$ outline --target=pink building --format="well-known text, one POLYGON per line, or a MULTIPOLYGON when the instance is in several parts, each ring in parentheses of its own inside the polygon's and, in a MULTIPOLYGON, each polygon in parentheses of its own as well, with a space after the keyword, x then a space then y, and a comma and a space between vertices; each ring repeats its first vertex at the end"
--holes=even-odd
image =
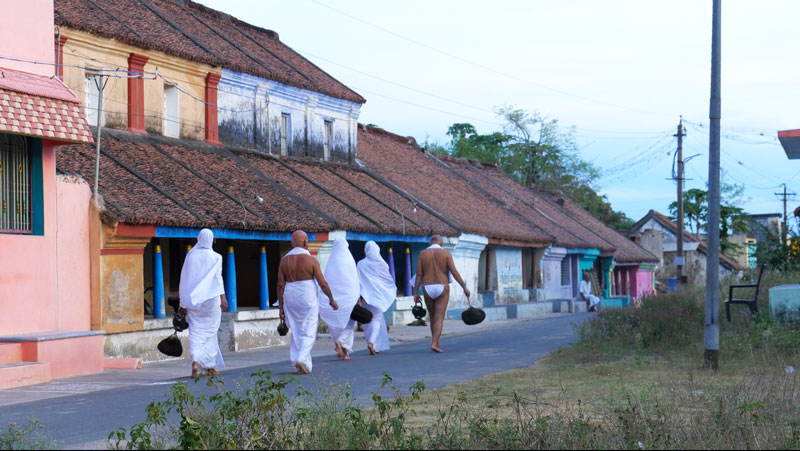
POLYGON ((3 2, 3 12, 0 16, 0 389, 42 382, 57 378, 103 370, 103 333, 90 330, 89 210, 91 194, 88 185, 74 177, 55 174, 55 146, 66 142, 89 143, 93 140, 77 96, 56 77, 53 0, 10 0, 3 2))

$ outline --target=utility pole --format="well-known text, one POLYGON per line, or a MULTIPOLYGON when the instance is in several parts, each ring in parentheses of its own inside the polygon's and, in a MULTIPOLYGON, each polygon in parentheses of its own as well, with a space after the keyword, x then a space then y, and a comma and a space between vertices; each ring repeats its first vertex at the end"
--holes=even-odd
POLYGON ((100 159, 100 147, 102 124, 104 89, 108 80, 108 76, 101 74, 94 74, 93 78, 98 90, 97 124, 96 143, 96 155, 94 181, 93 199, 97 204, 98 200, 99 161, 100 159))
POLYGON ((677 248, 675 264, 676 268, 677 282, 679 287, 683 285, 682 272, 682 268, 684 264, 683 239, 684 224, 683 195, 684 165, 682 147, 682 139, 685 134, 682 124, 682 115, 677 128, 677 162, 678 166, 677 175, 677 205, 678 219, 677 248))
POLYGON ((783 193, 773 193, 777 196, 780 196, 783 203, 783 222, 781 230, 782 246, 786 246, 787 244, 788 223, 787 206, 788 198, 797 195, 793 192, 787 192, 787 187, 785 183, 782 183, 783 189, 783 193))
POLYGON ((707 230, 708 234, 706 272, 705 314, 704 325, 704 361, 706 368, 718 370, 719 350, 719 255, 720 250, 719 233, 720 211, 720 130, 721 108, 721 0, 713 0, 712 9, 711 84, 709 116, 710 124, 709 142, 708 215, 707 230))

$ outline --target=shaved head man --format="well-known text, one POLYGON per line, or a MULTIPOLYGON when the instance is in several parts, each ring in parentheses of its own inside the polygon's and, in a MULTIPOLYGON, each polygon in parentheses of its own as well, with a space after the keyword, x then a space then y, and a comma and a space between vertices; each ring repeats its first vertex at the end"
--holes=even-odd
POLYGON ((277 285, 280 314, 281 320, 286 321, 291 331, 290 344, 290 356, 292 365, 297 368, 299 374, 309 374, 312 369, 311 352, 316 338, 319 308, 318 293, 318 287, 328 296, 331 307, 335 310, 338 306, 324 277, 317 259, 312 256, 308 250, 308 239, 305 233, 299 230, 292 233, 292 244, 293 248, 281 261, 278 271, 278 281, 277 285))
POLYGON ((443 326, 443 322, 449 300, 449 284, 451 275, 461 286, 465 295, 469 300, 470 292, 455 266, 452 255, 446 250, 442 248, 443 241, 440 235, 433 235, 430 240, 431 246, 420 253, 417 263, 417 270, 414 290, 415 302, 422 302, 418 292, 421 285, 423 289, 424 299, 431 318, 430 326, 432 335, 431 350, 439 353, 443 352, 439 342, 443 326))

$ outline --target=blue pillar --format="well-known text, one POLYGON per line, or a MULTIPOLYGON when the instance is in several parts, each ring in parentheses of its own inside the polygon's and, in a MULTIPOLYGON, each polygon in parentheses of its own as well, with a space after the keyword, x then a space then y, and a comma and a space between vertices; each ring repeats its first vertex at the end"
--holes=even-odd
POLYGON ((226 296, 228 304, 227 312, 237 312, 237 294, 236 281, 235 258, 233 246, 229 246, 228 251, 226 255, 225 276, 224 280, 226 296))
POLYGON ((406 247, 405 252, 405 277, 404 296, 412 296, 413 288, 411 284, 411 279, 412 275, 411 268, 411 256, 410 249, 406 247))
POLYGON ((395 269, 394 258, 392 248, 388 248, 387 263, 389 267, 389 271, 393 279, 396 280, 395 269))
POLYGON ((153 266, 154 272, 153 276, 154 280, 153 297, 153 302, 154 318, 165 318, 165 299, 163 275, 163 267, 161 250, 160 245, 155 245, 154 250, 154 262, 153 266))
POLYGON ((260 309, 265 310, 269 309, 269 294, 267 268, 266 250, 265 246, 261 246, 260 257, 260 309))

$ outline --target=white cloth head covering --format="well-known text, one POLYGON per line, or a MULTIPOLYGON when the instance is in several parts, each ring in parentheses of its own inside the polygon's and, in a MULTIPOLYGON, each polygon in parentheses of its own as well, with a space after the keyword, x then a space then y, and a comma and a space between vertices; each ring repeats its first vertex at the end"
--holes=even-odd
POLYGON ((330 329, 342 330, 346 327, 353 309, 360 295, 360 285, 355 261, 349 250, 349 246, 345 238, 337 237, 334 241, 333 248, 324 272, 324 276, 338 305, 338 310, 334 310, 330 307, 328 297, 319 290, 320 314, 330 329))
POLYGON ((208 228, 200 230, 197 243, 187 255, 182 269, 179 288, 180 302, 184 308, 194 308, 205 301, 225 293, 222 275, 222 256, 212 250, 213 238, 213 232, 208 228))
POLYGON ((390 273, 388 265, 381 256, 379 246, 373 241, 368 241, 365 246, 365 251, 366 257, 357 263, 357 267, 360 286, 360 294, 369 305, 378 309, 384 313, 392 304, 395 300, 397 290, 395 282, 390 273))

